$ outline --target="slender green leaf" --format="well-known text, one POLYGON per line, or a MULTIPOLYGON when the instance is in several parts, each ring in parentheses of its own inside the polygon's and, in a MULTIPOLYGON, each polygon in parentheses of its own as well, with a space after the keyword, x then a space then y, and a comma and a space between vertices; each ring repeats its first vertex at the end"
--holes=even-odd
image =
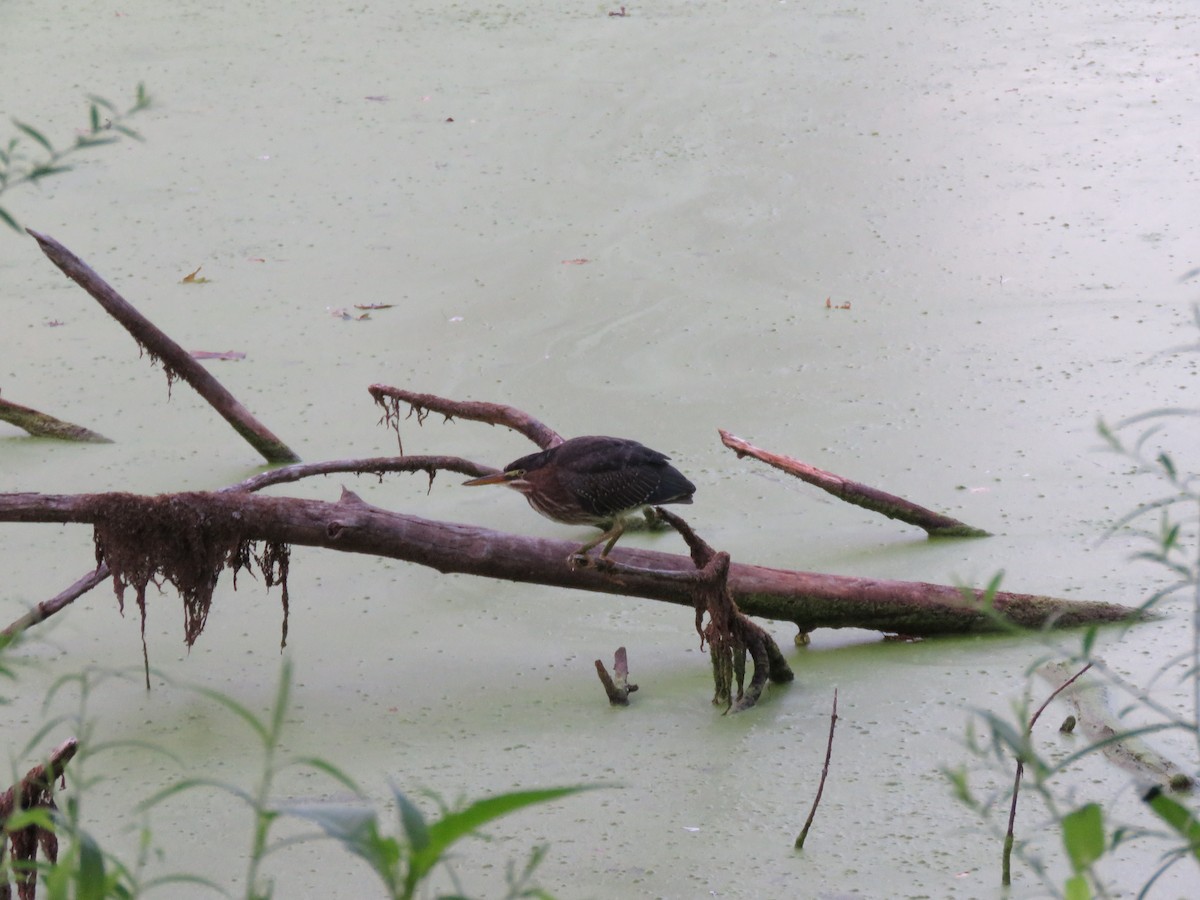
POLYGON ((147 893, 153 888, 161 885, 174 884, 192 884, 209 888, 218 893, 225 893, 225 888, 216 882, 201 876, 184 874, 170 874, 146 880, 141 885, 141 893, 147 893))
POLYGON ((1098 636, 1099 630, 1097 626, 1094 625, 1087 628, 1084 634, 1081 646, 1081 656, 1085 658, 1089 658, 1096 640, 1098 636))
POLYGON ((529 806, 548 802, 589 789, 589 785, 511 792, 477 801, 459 811, 449 813, 429 826, 429 844, 423 849, 413 853, 411 874, 415 874, 419 881, 441 858, 444 852, 458 840, 473 833, 482 826, 496 819, 529 806))
POLYGON ((251 807, 255 807, 255 800, 249 793, 233 784, 210 778, 196 777, 185 779, 159 791, 139 803, 135 808, 139 811, 144 811, 173 796, 198 787, 208 787, 223 791, 246 801, 251 807))
POLYGON ((247 708, 230 697, 218 691, 207 688, 200 687, 196 689, 199 693, 224 706, 243 720, 256 734, 265 745, 270 745, 270 738, 266 726, 247 708))
POLYGON ((17 120, 13 120, 15 126, 42 146, 50 153, 54 154, 54 147, 42 133, 31 126, 17 120))
POLYGON ((1099 804, 1089 803, 1066 815, 1062 820, 1063 840, 1075 874, 1083 873, 1103 855, 1105 844, 1102 811, 1099 804))
POLYGON ((108 100, 98 95, 88 93, 87 98, 94 106, 102 106, 109 111, 115 114, 117 111, 116 107, 108 100))
POLYGON ((414 852, 424 850, 430 842, 426 820, 420 811, 403 793, 393 786, 393 794, 397 804, 401 825, 407 841, 414 852))
POLYGON ((100 130, 100 120, 99 107, 94 101, 90 106, 89 111, 89 115, 91 130, 93 134, 100 130))
POLYGON ((361 797, 363 792, 354 780, 347 774, 337 767, 327 761, 317 757, 299 757, 292 761, 291 765, 308 766, 324 773, 338 782, 344 787, 361 797))
POLYGON ((290 694, 293 678, 293 670, 291 660, 286 658, 283 663, 277 691, 272 712, 271 727, 270 733, 272 745, 277 743, 282 731, 289 704, 290 694))
POLYGON ((1194 813, 1174 798, 1166 794, 1160 786, 1154 786, 1142 797, 1153 811, 1187 841, 1187 849, 1200 862, 1200 822, 1194 813))
POLYGON ((1086 876, 1077 874, 1069 879, 1064 886, 1064 900, 1092 900, 1092 893, 1089 885, 1086 876))
POLYGON ((124 125, 115 122, 111 127, 111 130, 118 132, 130 138, 144 143, 144 138, 136 131, 124 125))
POLYGON ((35 167, 28 173, 27 178, 31 181, 36 181, 42 178, 56 174, 60 174, 72 170, 73 166, 51 164, 47 163, 35 167))
POLYGON ((394 895, 398 876, 399 864, 402 854, 400 846, 395 839, 382 836, 379 832, 376 815, 372 808, 360 806, 333 806, 326 804, 288 805, 279 809, 280 813, 305 819, 316 824, 330 837, 340 842, 347 851, 366 861, 394 895))
POLYGON ((79 865, 76 900, 103 900, 107 893, 104 860, 100 848, 87 832, 79 832, 75 835, 79 848, 79 865))
POLYGON ((24 233, 23 231, 15 219, 2 207, 0 207, 0 221, 2 221, 20 234, 24 233))
POLYGON ((111 135, 79 135, 76 140, 76 149, 85 149, 102 145, 115 143, 120 139, 115 136, 111 135))

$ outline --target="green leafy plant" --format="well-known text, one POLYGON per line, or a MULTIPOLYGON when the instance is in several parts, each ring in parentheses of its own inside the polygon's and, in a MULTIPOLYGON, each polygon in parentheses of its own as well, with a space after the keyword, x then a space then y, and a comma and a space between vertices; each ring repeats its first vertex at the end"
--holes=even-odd
MULTIPOLYGON (((57 148, 42 130, 17 119, 11 120, 19 133, 12 137, 0 148, 0 194, 22 184, 37 184, 44 178, 69 171, 74 167, 65 160, 78 151, 117 142, 122 136, 141 141, 142 137, 125 123, 128 118, 148 108, 152 102, 142 83, 138 83, 134 104, 123 112, 105 98, 89 94, 88 131, 77 134, 74 143, 57 148)), ((0 205, 0 220, 20 233, 21 227, 13 215, 0 205)))
MULTIPOLYGON (((96 741, 94 723, 87 711, 91 692, 110 679, 127 679, 126 673, 89 669, 57 679, 47 692, 44 705, 48 707, 60 694, 74 689, 78 695, 74 711, 49 718, 20 751, 20 757, 34 757, 52 733, 66 729, 74 735, 79 749, 72 757, 68 776, 73 788, 62 807, 41 807, 16 811, 0 824, 2 832, 11 833, 31 826, 39 830, 52 849, 35 862, 6 858, 0 869, 0 892, 11 877, 33 869, 49 900, 130 898, 162 885, 189 883, 219 889, 216 883, 195 875, 175 874, 146 879, 143 874, 153 849, 150 830, 144 822, 140 825, 138 854, 131 865, 104 850, 85 826, 84 800, 97 781, 86 774, 88 760, 97 754, 135 747, 165 753, 160 747, 134 740, 102 742, 96 741)), ((4 670, 4 652, 12 642, 0 641, 0 671, 4 670)), ((13 784, 19 779, 14 772, 13 784)))
MULTIPOLYGON (((209 777, 188 777, 156 793, 137 806, 142 813, 137 856, 130 864, 105 851, 84 826, 84 801, 95 782, 85 774, 87 757, 116 749, 135 747, 166 753, 162 748, 139 741, 97 743, 87 710, 89 694, 104 680, 134 678, 135 674, 90 670, 58 679, 47 692, 46 706, 69 689, 79 692, 76 711, 50 718, 29 740, 19 755, 28 757, 63 725, 79 736, 79 751, 70 764, 69 775, 73 788, 61 809, 38 808, 16 812, 0 823, 5 833, 35 826, 64 848, 57 857, 28 862, 4 858, 0 863, 0 897, 9 878, 32 869, 49 900, 124 900, 165 885, 185 883, 202 886, 227 897, 227 890, 207 877, 189 874, 171 874, 147 879, 143 873, 155 849, 148 817, 154 808, 187 791, 212 787, 242 801, 252 813, 251 846, 243 896, 249 900, 264 900, 273 896, 273 884, 261 874, 264 861, 273 851, 300 841, 332 838, 367 864, 380 881, 382 896, 411 899, 427 889, 427 881, 440 865, 455 881, 456 897, 464 896, 449 866, 451 849, 464 838, 479 835, 479 829, 504 816, 589 789, 581 786, 514 791, 472 801, 452 810, 430 793, 440 812, 428 819, 404 793, 392 786, 398 818, 394 836, 384 832, 378 816, 352 778, 328 762, 316 757, 282 757, 280 746, 293 683, 291 664, 285 661, 271 709, 261 718, 232 698, 208 688, 191 689, 237 716, 257 738, 262 754, 261 773, 252 789, 209 777), (272 801, 272 787, 284 768, 303 766, 324 774, 362 800, 349 804, 277 804, 272 801), (318 825, 317 834, 272 840, 272 826, 286 816, 318 825)), ((546 855, 546 845, 535 846, 522 866, 508 863, 506 900, 551 897, 532 882, 535 871, 546 855)), ((0 673, 12 677, 4 665, 6 643, 0 645, 0 673)), ((183 761, 167 754, 180 767, 183 761)))
MULTIPOLYGON (((275 849, 295 843, 295 838, 271 842, 271 828, 281 817, 288 816, 316 823, 324 837, 336 839, 347 851, 367 862, 382 884, 386 897, 411 899, 439 864, 445 863, 449 848, 493 820, 527 807, 548 802, 588 789, 582 786, 511 792, 475 801, 457 810, 442 809, 441 817, 429 822, 406 796, 393 787, 393 795, 399 814, 399 836, 387 836, 380 828, 378 817, 353 779, 334 765, 318 757, 281 758, 279 752, 284 722, 289 705, 292 680, 291 664, 285 661, 271 711, 265 721, 227 695, 200 687, 196 691, 236 715, 257 737, 263 757, 258 783, 251 791, 226 781, 205 777, 186 778, 145 800, 140 807, 146 811, 174 796, 198 788, 216 788, 247 804, 253 815, 253 834, 244 894, 247 900, 266 900, 273 895, 273 885, 261 875, 262 862, 275 849), (322 773, 364 800, 348 805, 304 804, 274 804, 271 798, 273 783, 285 767, 304 766, 322 773)), ((509 867, 510 898, 548 896, 530 884, 530 877, 546 851, 539 846, 520 873, 509 867)))
MULTIPOLYGON (((398 836, 388 836, 381 833, 375 810, 349 807, 334 809, 323 806, 285 806, 280 812, 307 819, 320 826, 325 834, 339 841, 350 852, 366 861, 382 882, 388 897, 409 900, 438 865, 445 862, 450 848, 463 838, 474 835, 486 824, 524 808, 553 801, 585 789, 581 786, 510 792, 475 801, 455 811, 442 807, 440 818, 429 822, 412 801, 393 786, 392 790, 398 813, 398 836)), ((546 846, 535 847, 524 869, 518 874, 510 862, 506 898, 547 897, 546 893, 530 884, 530 878, 546 852, 546 846)))
MULTIPOLYGON (((980 799, 971 791, 965 767, 947 773, 957 796, 991 825, 998 811, 1010 800, 1004 850, 1003 881, 1008 884, 1008 855, 1011 851, 1037 875, 1052 894, 1076 900, 1108 895, 1114 889, 1097 872, 1097 864, 1123 844, 1152 838, 1165 847, 1158 866, 1138 889, 1142 897, 1173 865, 1200 865, 1200 822, 1195 801, 1188 794, 1200 765, 1200 476, 1181 467, 1165 445, 1170 436, 1168 424, 1183 417, 1200 417, 1200 410, 1163 408, 1132 416, 1111 426, 1101 421, 1097 430, 1110 449, 1130 462, 1129 475, 1152 476, 1162 486, 1160 495, 1116 520, 1106 535, 1132 535, 1144 544, 1133 559, 1155 563, 1170 575, 1166 586, 1152 593, 1141 608, 1150 614, 1170 598, 1190 595, 1192 638, 1189 650, 1162 663, 1148 683, 1152 685, 1184 663, 1184 680, 1190 688, 1193 708, 1188 715, 1156 699, 1145 686, 1134 684, 1104 663, 1102 632, 1093 626, 1082 633, 1077 650, 1056 646, 1047 638, 1048 655, 1030 667, 1027 678, 1053 659, 1065 659, 1068 667, 1084 666, 1097 685, 1127 699, 1117 716, 1095 708, 1088 710, 1088 719, 1112 718, 1104 733, 1074 752, 1044 751, 1032 728, 1045 704, 1030 716, 1032 687, 1007 715, 980 710, 983 733, 970 726, 967 740, 972 751, 992 767, 1017 761, 1018 773, 1012 789, 980 799), (1068 773, 1082 758, 1102 753, 1115 756, 1136 772, 1136 781, 1155 784, 1139 793, 1164 830, 1137 823, 1105 822, 1112 817, 1101 803, 1072 804, 1069 800, 1075 788, 1068 773), (1071 874, 1061 886, 1053 880, 1035 847, 1012 838, 1022 771, 1028 772, 1028 787, 1040 802, 1042 813, 1058 824, 1071 874), (1182 772, 1140 742, 1145 736, 1167 731, 1184 733, 1194 749, 1182 772), (1135 710, 1141 725, 1122 728, 1120 720, 1135 710)), ((1121 632, 1122 640, 1137 640, 1136 633, 1121 632)), ((1200 311, 1194 311, 1195 326, 1200 330, 1200 311)), ((1200 343, 1182 349, 1200 351, 1200 343)))

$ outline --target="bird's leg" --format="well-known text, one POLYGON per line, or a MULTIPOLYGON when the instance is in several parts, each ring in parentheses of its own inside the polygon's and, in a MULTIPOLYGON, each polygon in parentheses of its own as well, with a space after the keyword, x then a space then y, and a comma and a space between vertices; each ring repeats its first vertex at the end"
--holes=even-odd
POLYGON ((624 531, 624 521, 618 518, 608 530, 603 531, 599 537, 580 546, 567 560, 572 567, 580 566, 585 567, 593 563, 588 554, 591 549, 608 540, 598 557, 597 561, 605 560, 611 550, 624 531))
POLYGON ((605 559, 623 533, 625 524, 623 519, 617 519, 612 527, 606 534, 601 536, 602 541, 604 537, 608 537, 608 540, 600 555, 601 559, 605 559))

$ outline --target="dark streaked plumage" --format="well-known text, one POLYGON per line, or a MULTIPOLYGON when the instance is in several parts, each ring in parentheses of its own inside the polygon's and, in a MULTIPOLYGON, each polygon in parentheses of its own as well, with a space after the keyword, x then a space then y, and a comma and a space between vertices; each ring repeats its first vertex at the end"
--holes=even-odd
POLYGON ((552 448, 520 458, 507 465, 504 472, 467 481, 467 485, 504 484, 524 494, 532 507, 547 518, 569 524, 588 524, 607 529, 598 539, 583 546, 579 552, 583 553, 605 540, 607 544, 600 556, 606 555, 622 532, 624 518, 648 506, 691 502, 696 487, 668 462, 668 456, 632 440, 602 436, 583 436, 570 439, 552 448))

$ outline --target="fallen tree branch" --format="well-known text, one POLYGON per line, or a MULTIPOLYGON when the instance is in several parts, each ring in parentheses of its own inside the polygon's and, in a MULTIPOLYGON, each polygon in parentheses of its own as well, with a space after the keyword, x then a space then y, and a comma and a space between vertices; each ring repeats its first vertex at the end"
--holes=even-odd
POLYGON ((44 437, 75 442, 112 443, 110 439, 87 428, 64 421, 34 409, 0 399, 0 421, 6 421, 36 437, 44 437))
POLYGON ((750 456, 814 485, 847 502, 921 528, 931 537, 977 537, 988 536, 988 532, 967 525, 955 519, 932 511, 899 497, 817 468, 790 457, 760 449, 725 430, 718 428, 723 444, 733 450, 739 458, 750 456))
MULTIPOLYGON (((660 579, 651 574, 623 573, 619 584, 597 569, 573 569, 562 562, 578 544, 566 541, 523 537, 468 525, 432 521, 375 507, 346 491, 337 503, 239 493, 187 493, 145 497, 127 494, 58 495, 25 493, 0 494, 0 521, 96 524, 100 511, 119 497, 134 504, 182 502, 207 516, 219 516, 222 521, 236 520, 243 539, 272 541, 401 559, 449 572, 653 599, 692 607, 692 599, 687 580, 660 579)), ((735 563, 730 566, 729 588, 740 609, 748 615, 794 623, 800 629, 854 627, 919 636, 996 632, 1012 625, 1034 629, 1144 619, 1142 611, 1115 604, 1069 600, 1037 595, 962 589, 950 586, 808 573, 735 563)), ((695 569, 689 557, 644 550, 617 547, 610 557, 617 564, 654 570, 689 571, 695 569)))
MULTIPOLYGON (((337 460, 314 463, 300 463, 263 472, 235 484, 220 489, 215 493, 254 492, 273 485, 294 482, 308 477, 344 473, 381 475, 390 472, 427 472, 431 487, 436 471, 444 470, 475 476, 492 473, 493 469, 458 457, 436 456, 411 456, 337 460)), ((97 569, 84 575, 72 585, 55 597, 40 603, 0 632, 0 637, 12 637, 62 610, 80 596, 108 578, 110 573, 107 565, 102 563, 97 569)))
POLYGON ((401 403, 410 408, 404 419, 415 415, 420 426, 431 412, 440 413, 447 422, 455 418, 505 426, 527 437, 543 450, 564 442, 562 437, 539 420, 519 409, 507 405, 488 402, 454 400, 434 395, 415 392, 380 384, 373 384, 368 389, 376 403, 384 409, 384 416, 381 422, 396 431, 401 454, 403 449, 400 439, 401 403))
POLYGON ((96 273, 68 249, 51 237, 26 229, 49 259, 69 278, 77 283, 132 335, 139 346, 149 352, 151 359, 160 363, 167 376, 169 387, 176 378, 184 380, 195 390, 249 443, 270 463, 296 462, 300 457, 262 424, 213 376, 185 350, 154 325, 96 273))

